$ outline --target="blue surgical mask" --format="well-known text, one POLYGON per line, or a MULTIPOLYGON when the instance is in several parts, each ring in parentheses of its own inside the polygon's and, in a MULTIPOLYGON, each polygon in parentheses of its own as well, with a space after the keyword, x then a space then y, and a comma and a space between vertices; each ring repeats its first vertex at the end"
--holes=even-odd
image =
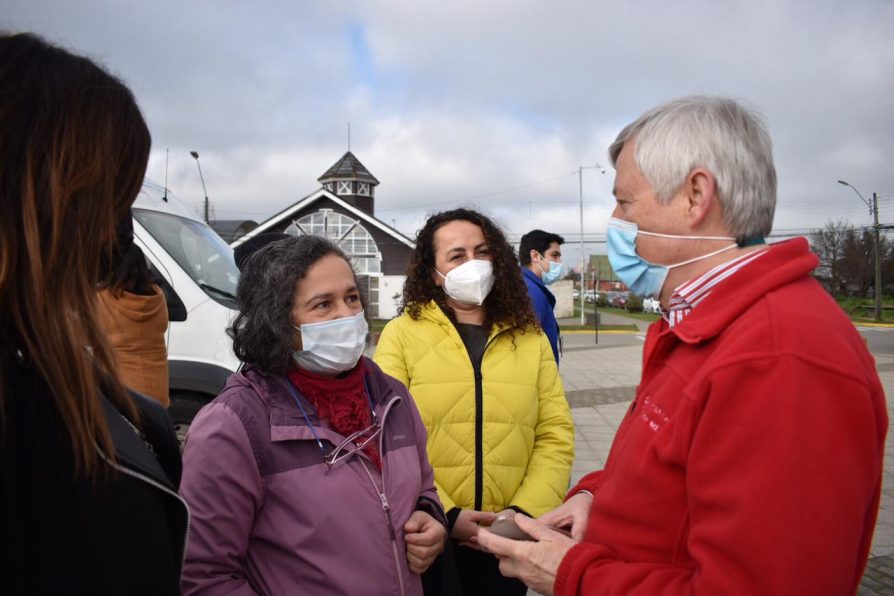
POLYGON ((362 311, 355 315, 338 319, 294 326, 301 332, 302 350, 293 352, 293 357, 298 366, 308 371, 323 375, 335 375, 353 368, 360 358, 366 345, 368 326, 362 311))
POLYGON ((633 293, 643 297, 658 298, 669 270, 711 257, 736 247, 735 238, 715 236, 680 236, 641 231, 636 224, 615 218, 609 218, 607 232, 607 249, 609 261, 616 275, 633 293), (666 238, 690 240, 731 240, 732 244, 711 253, 671 265, 658 265, 650 263, 636 253, 636 238, 638 234, 666 238))
POLYGON ((545 285, 549 285, 560 279, 563 269, 563 264, 553 261, 546 261, 550 264, 548 270, 544 270, 541 264, 538 261, 537 266, 542 271, 541 280, 545 285))

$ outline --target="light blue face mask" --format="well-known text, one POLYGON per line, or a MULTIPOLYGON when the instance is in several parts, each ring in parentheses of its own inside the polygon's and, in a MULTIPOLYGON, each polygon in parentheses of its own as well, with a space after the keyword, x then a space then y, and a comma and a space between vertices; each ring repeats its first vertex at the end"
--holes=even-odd
POLYGON ((639 231, 637 224, 610 217, 607 230, 607 249, 609 261, 616 275, 633 293, 646 298, 658 298, 670 269, 678 267, 709 258, 738 246, 733 237, 708 236, 681 236, 639 231), (733 243, 716 251, 672 265, 658 265, 650 263, 636 253, 636 238, 638 234, 665 238, 691 240, 729 240, 733 243))
POLYGON ((333 376, 353 368, 360 358, 366 345, 368 326, 363 311, 352 316, 315 323, 309 323, 294 327, 301 333, 302 350, 293 351, 293 357, 298 366, 306 370, 320 375, 333 376))
MULTIPOLYGON (((542 282, 547 286, 560 279, 563 269, 563 264, 553 261, 546 261, 550 264, 548 270, 544 270, 539 262, 536 264, 542 273, 541 278, 542 282)), ((541 254, 541 258, 545 259, 541 254)))

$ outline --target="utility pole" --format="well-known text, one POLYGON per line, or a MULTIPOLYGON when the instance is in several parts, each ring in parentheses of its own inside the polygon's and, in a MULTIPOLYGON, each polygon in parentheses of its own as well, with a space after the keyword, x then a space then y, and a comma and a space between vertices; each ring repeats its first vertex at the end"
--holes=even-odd
POLYGON ((199 155, 197 151, 191 151, 190 154, 196 161, 198 169, 200 175, 200 179, 203 187, 204 197, 204 220, 206 224, 209 224, 209 201, 206 188, 199 160, 199 155))
POLYGON ((882 292, 881 269, 881 255, 879 214, 878 199, 877 193, 873 192, 872 199, 872 206, 874 214, 875 244, 875 322, 881 322, 882 308, 881 302, 882 292))
POLYGON ((597 163, 595 166, 579 166, 579 192, 580 220, 580 289, 579 293, 580 313, 580 325, 585 326, 584 300, 586 269, 589 264, 588 260, 585 255, 584 246, 583 221, 583 204, 582 181, 582 173, 583 169, 595 169, 600 170, 602 174, 605 174, 605 169, 597 163))
POLYGON ((874 292, 875 296, 874 311, 874 320, 877 322, 881 321, 882 309, 882 290, 881 269, 880 226, 879 219, 878 196, 876 192, 873 192, 871 201, 867 201, 863 196, 853 185, 843 180, 838 180, 838 183, 851 188, 869 208, 870 212, 874 218, 874 243, 875 273, 874 292))

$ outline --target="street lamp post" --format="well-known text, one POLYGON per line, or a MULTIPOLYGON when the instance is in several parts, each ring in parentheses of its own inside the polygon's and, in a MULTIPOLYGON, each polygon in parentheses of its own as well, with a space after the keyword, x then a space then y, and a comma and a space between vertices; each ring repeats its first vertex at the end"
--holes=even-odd
POLYGON ((875 245, 874 249, 875 265, 875 294, 874 317, 875 321, 881 321, 881 269, 880 246, 880 231, 878 201, 877 193, 873 193, 871 202, 869 201, 851 184, 843 180, 837 180, 838 183, 851 188, 869 208, 871 213, 874 217, 874 225, 875 245))
MULTIPOLYGON (((597 163, 595 166, 579 166, 579 196, 580 218, 580 289, 579 293, 580 311, 580 324, 582 327, 585 323, 584 302, 585 280, 585 260, 584 245, 583 224, 584 220, 583 213, 582 173, 583 169, 599 169, 604 175, 605 169, 597 163)), ((596 323, 598 327, 598 320, 596 323)))
POLYGON ((209 201, 206 188, 199 160, 199 155, 197 151, 191 151, 190 154, 196 161, 198 169, 200 175, 200 179, 203 187, 204 197, 204 220, 207 225, 209 222, 209 201))

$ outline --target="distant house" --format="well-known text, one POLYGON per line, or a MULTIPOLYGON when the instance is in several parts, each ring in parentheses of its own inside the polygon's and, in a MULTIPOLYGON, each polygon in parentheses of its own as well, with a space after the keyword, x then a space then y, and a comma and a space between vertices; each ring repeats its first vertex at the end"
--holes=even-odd
POLYGON ((254 236, 266 232, 282 232, 293 235, 311 234, 326 237, 340 246, 352 261, 369 302, 369 313, 370 318, 388 319, 396 316, 399 298, 402 292, 407 267, 414 242, 400 232, 374 216, 375 188, 380 183, 349 150, 317 180, 323 186, 262 223, 232 243, 234 247, 254 236))
POLYGON ((628 289, 616 276, 612 268, 607 255, 590 255, 589 259, 588 270, 585 279, 585 289, 594 289, 600 292, 615 291, 625 291, 628 289))
POLYGON ((231 243, 240 238, 258 226, 257 222, 250 220, 213 220, 208 223, 226 243, 231 243))

